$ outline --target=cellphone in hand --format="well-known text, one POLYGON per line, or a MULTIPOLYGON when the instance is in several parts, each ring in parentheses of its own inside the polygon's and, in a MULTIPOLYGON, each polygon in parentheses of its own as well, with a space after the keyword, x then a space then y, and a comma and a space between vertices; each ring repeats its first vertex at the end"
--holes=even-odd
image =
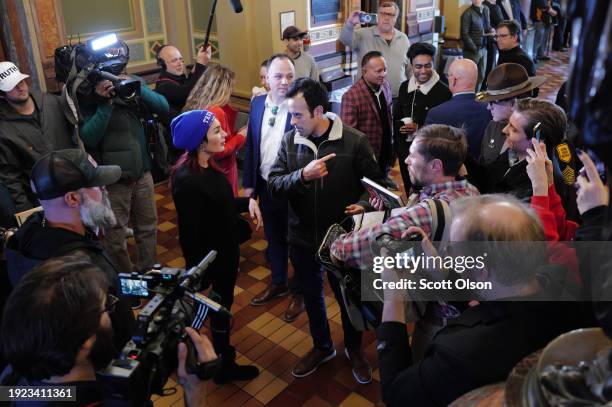
POLYGON ((361 25, 362 24, 369 24, 376 25, 377 23, 377 14, 373 13, 361 13, 359 17, 361 25))
MULTIPOLYGON (((605 185, 607 180, 606 169, 605 165, 597 156, 592 150, 588 149, 587 148, 586 152, 595 165, 600 178, 605 185)), ((586 167, 582 167, 578 173, 588 179, 588 175, 585 168, 586 167)))
POLYGON ((541 129, 540 131, 541 126, 541 122, 539 122, 533 127, 532 134, 533 132, 533 137, 535 137, 537 142, 539 143, 540 141, 540 135, 541 129))

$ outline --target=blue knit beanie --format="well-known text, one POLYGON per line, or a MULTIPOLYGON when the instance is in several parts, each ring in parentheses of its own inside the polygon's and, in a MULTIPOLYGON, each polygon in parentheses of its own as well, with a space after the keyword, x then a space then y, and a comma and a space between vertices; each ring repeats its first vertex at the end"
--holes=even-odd
POLYGON ((191 151, 195 150, 206 138, 208 130, 216 118, 214 114, 206 110, 193 110, 181 114, 172 120, 170 127, 173 139, 173 143, 176 147, 191 151))

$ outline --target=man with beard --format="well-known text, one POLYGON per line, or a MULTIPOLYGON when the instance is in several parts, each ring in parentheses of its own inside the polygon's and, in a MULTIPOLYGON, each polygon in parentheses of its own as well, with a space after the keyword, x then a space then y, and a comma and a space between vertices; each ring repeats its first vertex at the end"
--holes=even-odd
MULTIPOLYGON (((86 259, 78 256, 64 256, 49 260, 38 266, 22 279, 8 300, 3 317, 1 344, 11 368, 1 382, 7 385, 48 386, 75 387, 74 397, 78 405, 125 405, 117 400, 109 400, 107 390, 102 383, 96 381, 96 371, 103 369, 118 353, 112 342, 113 333, 112 316, 116 312, 117 298, 107 290, 107 278, 102 271, 86 259)), ((187 374, 185 367, 187 352, 185 344, 180 344, 178 350, 178 382, 183 385, 186 405, 197 406, 206 405, 206 382, 200 380, 194 375, 187 374)), ((195 346, 198 362, 203 363, 216 359, 213 347, 208 339, 190 328, 185 329, 195 346)), ((36 405, 54 405, 54 402, 42 402, 36 405)))
MULTIPOLYGON (((118 273, 125 270, 117 270, 105 251, 96 234, 101 229, 117 223, 104 186, 116 182, 122 174, 119 166, 97 166, 93 158, 83 151, 76 149, 68 149, 49 153, 40 158, 34 165, 31 174, 32 186, 45 212, 31 215, 18 231, 7 243, 7 269, 13 286, 16 286, 19 279, 37 264, 50 258, 69 254, 79 254, 98 267, 106 274, 106 282, 112 294, 118 295, 118 273)), ((116 332, 115 343, 120 349, 131 337, 134 330, 134 318, 127 298, 122 298, 112 317, 116 332)))
POLYGON ((412 194, 406 207, 395 213, 383 223, 341 235, 330 247, 331 254, 335 259, 349 267, 371 270, 374 254, 372 249, 375 245, 376 238, 384 234, 388 234, 398 241, 404 232, 411 226, 419 226, 428 235, 433 234, 432 226, 434 217, 427 199, 442 200, 449 203, 460 197, 479 195, 478 190, 458 175, 467 155, 467 143, 464 130, 444 125, 429 125, 418 130, 405 160, 413 188, 417 193, 412 194))
POLYGON ((7 188, 17 213, 39 206, 35 193, 30 188, 29 172, 37 159, 47 152, 67 148, 76 148, 78 138, 72 114, 64 97, 29 90, 26 80, 29 76, 20 72, 17 66, 11 62, 0 62, 0 182, 7 188))

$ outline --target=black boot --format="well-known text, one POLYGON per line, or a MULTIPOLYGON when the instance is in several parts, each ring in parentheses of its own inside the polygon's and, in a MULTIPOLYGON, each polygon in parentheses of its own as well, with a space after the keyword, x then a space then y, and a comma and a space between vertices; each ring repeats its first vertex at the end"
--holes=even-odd
POLYGON ((232 381, 244 381, 253 379, 259 375, 259 369, 255 366, 250 365, 246 366, 239 365, 235 363, 236 356, 235 349, 231 346, 229 350, 220 355, 223 361, 221 369, 215 377, 214 380, 216 384, 223 384, 232 381))

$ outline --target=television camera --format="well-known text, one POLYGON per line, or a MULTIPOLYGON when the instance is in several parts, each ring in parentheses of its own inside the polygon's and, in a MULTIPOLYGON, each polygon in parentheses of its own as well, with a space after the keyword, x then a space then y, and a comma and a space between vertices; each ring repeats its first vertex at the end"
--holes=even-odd
POLYGON ((217 251, 210 251, 198 265, 189 270, 156 267, 142 274, 134 273, 119 273, 122 295, 151 298, 137 317, 135 334, 122 350, 117 358, 111 361, 103 371, 97 372, 98 380, 105 382, 112 393, 110 398, 130 401, 134 405, 146 405, 152 394, 164 395, 164 387, 170 374, 177 369, 177 349, 179 342, 184 341, 187 345, 188 352, 186 364, 186 371, 204 380, 214 377, 221 365, 221 359, 202 364, 197 364, 197 355, 194 345, 185 333, 185 326, 200 330, 210 311, 231 319, 231 313, 216 301, 214 292, 208 297, 198 292, 206 269, 216 257, 217 251))
POLYGON ((125 69, 129 60, 129 48, 126 43, 118 39, 117 35, 113 33, 94 38, 84 43, 71 44, 60 47, 55 50, 55 63, 56 79, 60 82, 66 83, 72 95, 77 91, 83 94, 87 94, 91 92, 97 83, 105 79, 110 80, 114 86, 114 92, 118 97, 127 102, 134 100, 140 93, 141 84, 139 80, 119 77, 125 69))

